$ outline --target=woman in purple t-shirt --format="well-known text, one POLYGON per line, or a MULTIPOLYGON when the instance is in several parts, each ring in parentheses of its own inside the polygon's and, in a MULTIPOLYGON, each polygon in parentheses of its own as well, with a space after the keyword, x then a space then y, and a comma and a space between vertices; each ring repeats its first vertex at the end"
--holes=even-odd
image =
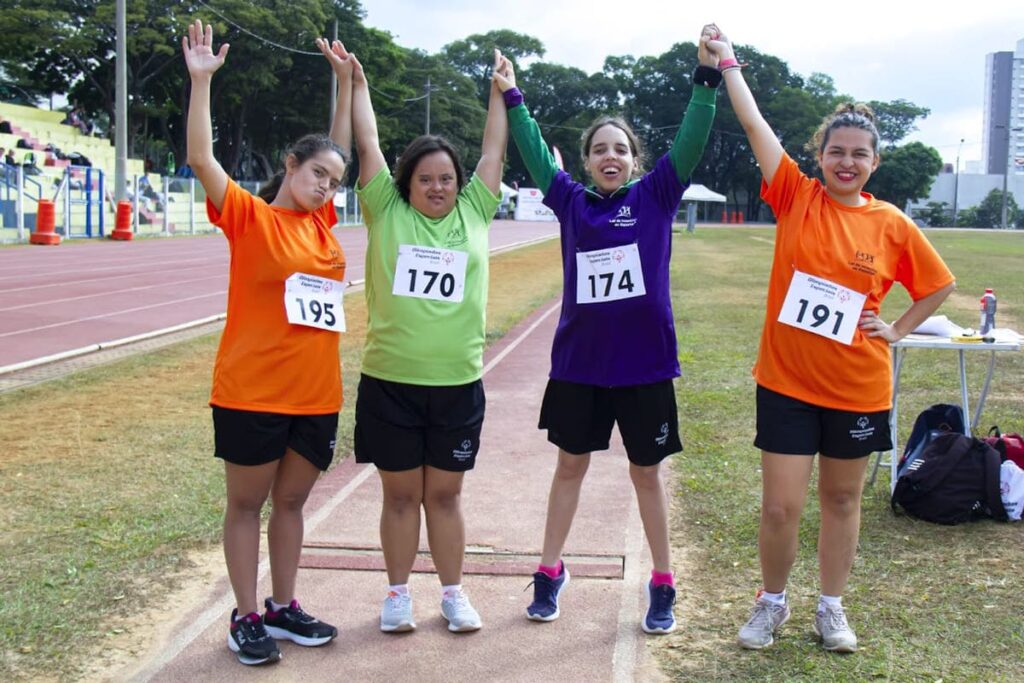
POLYGON ((541 410, 540 426, 560 451, 551 486, 541 563, 534 575, 534 599, 526 614, 533 621, 552 621, 559 616, 558 598, 570 578, 561 556, 577 507, 581 488, 593 451, 608 449, 612 427, 617 422, 630 463, 629 468, 654 566, 648 586, 649 608, 641 626, 646 633, 669 633, 675 629, 673 610, 675 591, 671 567, 667 504, 660 463, 666 457, 681 450, 673 379, 680 374, 669 285, 672 223, 690 175, 702 155, 715 111, 715 89, 722 78, 708 55, 700 49, 690 103, 670 151, 643 174, 638 138, 621 118, 602 116, 584 133, 581 152, 590 184, 578 183, 557 166, 516 86, 511 63, 503 57, 495 77, 504 95, 511 133, 532 177, 560 222, 563 260, 563 297, 561 314, 552 349, 552 367, 541 410))

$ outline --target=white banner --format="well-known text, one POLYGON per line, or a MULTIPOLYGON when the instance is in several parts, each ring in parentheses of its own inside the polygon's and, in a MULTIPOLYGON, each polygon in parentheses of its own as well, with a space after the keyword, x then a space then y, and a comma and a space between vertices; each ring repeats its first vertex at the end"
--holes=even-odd
POLYGON ((519 188, 515 212, 515 220, 536 221, 557 221, 556 217, 551 209, 543 205, 543 195, 539 189, 535 188, 519 188))

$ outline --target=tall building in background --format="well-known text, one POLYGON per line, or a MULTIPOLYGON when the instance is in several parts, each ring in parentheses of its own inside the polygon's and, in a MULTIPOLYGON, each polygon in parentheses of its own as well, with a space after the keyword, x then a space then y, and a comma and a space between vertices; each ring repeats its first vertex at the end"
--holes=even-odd
POLYGON ((985 173, 1002 175, 1006 172, 1024 174, 1024 38, 1017 42, 1015 52, 992 52, 986 56, 984 115, 982 150, 982 169, 985 173))

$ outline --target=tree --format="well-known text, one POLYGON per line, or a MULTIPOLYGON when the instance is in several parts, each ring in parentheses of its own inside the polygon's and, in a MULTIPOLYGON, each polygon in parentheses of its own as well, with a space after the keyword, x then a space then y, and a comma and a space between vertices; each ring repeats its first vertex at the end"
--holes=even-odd
MULTIPOLYGON (((1002 226, 1002 215, 1003 193, 1000 189, 992 189, 978 207, 976 206, 960 212, 958 224, 965 227, 998 228, 1002 226)), ((1021 212, 1012 194, 1007 192, 1007 222, 1009 226, 1021 227, 1024 222, 1024 212, 1021 212)))
POLYGON ((908 202, 926 197, 934 180, 942 168, 942 160, 938 151, 919 142, 913 142, 903 146, 887 149, 883 153, 881 163, 866 185, 865 190, 901 209, 905 208, 908 202))
POLYGON ((918 217, 925 221, 929 227, 938 227, 950 225, 952 222, 952 211, 950 206, 947 202, 941 201, 929 201, 923 209, 918 210, 918 217))
POLYGON ((876 115, 876 123, 881 141, 884 146, 894 146, 912 132, 917 130, 915 123, 918 118, 926 118, 930 112, 929 108, 920 107, 906 100, 898 99, 890 102, 872 101, 868 103, 876 115))
POLYGON ((486 100, 490 86, 490 70, 494 63, 493 51, 496 47, 513 62, 513 66, 517 69, 520 61, 532 56, 543 57, 545 49, 541 41, 534 37, 504 29, 480 34, 473 34, 464 39, 452 42, 442 47, 440 56, 458 71, 471 78, 476 85, 481 99, 486 100))

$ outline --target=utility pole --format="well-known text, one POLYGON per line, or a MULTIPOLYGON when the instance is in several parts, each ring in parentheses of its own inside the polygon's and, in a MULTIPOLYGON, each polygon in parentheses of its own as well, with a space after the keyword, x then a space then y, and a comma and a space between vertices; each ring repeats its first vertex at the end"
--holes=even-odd
POLYGON ((958 214, 958 188, 959 168, 959 164, 964 138, 961 138, 956 159, 953 206, 952 227, 956 227, 958 214))
POLYGON ((127 130, 126 55, 126 0, 116 0, 116 56, 115 105, 115 164, 114 197, 115 201, 120 201, 126 198, 127 165, 127 130))
POLYGON ((430 135, 430 102, 431 88, 430 75, 428 74, 425 87, 426 107, 425 134, 430 135))

